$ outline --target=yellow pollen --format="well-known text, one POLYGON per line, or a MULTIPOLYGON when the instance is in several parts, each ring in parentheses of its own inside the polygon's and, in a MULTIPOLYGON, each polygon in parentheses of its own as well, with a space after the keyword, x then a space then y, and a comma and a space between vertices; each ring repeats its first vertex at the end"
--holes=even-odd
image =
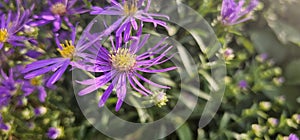
POLYGON ((52 4, 51 11, 53 14, 61 15, 64 15, 66 12, 67 11, 66 7, 67 9, 66 5, 60 2, 57 3, 53 5, 52 4))
POLYGON ((72 45, 72 41, 67 41, 66 39, 65 44, 60 44, 62 47, 62 51, 61 49, 57 49, 60 53, 62 57, 67 58, 72 58, 75 51, 75 47, 72 45))
POLYGON ((8 34, 7 29, 0 29, 0 42, 2 43, 6 42, 8 38, 8 34))
POLYGON ((159 107, 165 106, 167 104, 168 100, 168 98, 165 92, 159 91, 160 92, 155 92, 153 99, 156 106, 157 105, 159 107))
POLYGON ((112 66, 119 71, 128 71, 130 70, 135 66, 136 62, 136 57, 135 55, 130 53, 128 49, 124 48, 120 48, 122 49, 119 49, 115 52, 110 55, 111 59, 112 66))
POLYGON ((41 77, 36 77, 30 80, 31 85, 36 86, 38 86, 42 84, 42 82, 41 77))
POLYGON ((134 15, 137 11, 138 9, 137 4, 137 0, 128 0, 130 1, 125 1, 124 4, 124 11, 125 15, 129 16, 134 15))

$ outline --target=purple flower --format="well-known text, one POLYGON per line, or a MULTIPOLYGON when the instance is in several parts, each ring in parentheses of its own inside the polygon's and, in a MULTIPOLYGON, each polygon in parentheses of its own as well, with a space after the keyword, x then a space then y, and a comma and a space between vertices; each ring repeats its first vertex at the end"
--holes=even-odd
POLYGON ((61 78, 62 75, 66 70, 70 64, 71 62, 71 60, 75 52, 75 48, 73 42, 75 41, 73 40, 71 41, 66 41, 65 44, 59 44, 59 42, 57 42, 58 49, 57 49, 60 53, 62 57, 46 59, 47 60, 40 60, 32 63, 26 66, 26 68, 21 72, 25 74, 24 78, 27 79, 33 79, 33 78, 51 71, 54 71, 54 73, 48 80, 46 84, 47 87, 50 87, 61 78))
POLYGON ((31 81, 24 82, 24 84, 22 86, 22 91, 24 92, 24 96, 27 96, 31 94, 36 91, 37 91, 39 96, 38 97, 41 102, 45 102, 46 96, 47 98, 47 93, 43 84, 43 79, 40 77, 36 77, 30 80, 31 81))
POLYGON ((37 20, 32 22, 28 25, 35 26, 41 26, 50 23, 54 24, 53 25, 53 31, 56 32, 61 28, 62 21, 64 21, 66 22, 68 26, 73 27, 72 23, 71 23, 69 18, 76 15, 85 13, 89 11, 90 10, 85 9, 84 6, 81 6, 74 8, 74 6, 77 1, 78 0, 49 0, 48 3, 48 5, 44 11, 39 15, 35 15, 34 18, 37 20))
MULTIPOLYGON (((26 79, 32 79, 37 76, 42 75, 49 72, 54 72, 54 74, 47 80, 46 85, 48 87, 52 87, 54 83, 56 83, 62 76, 62 75, 67 69, 69 65, 72 65, 72 60, 75 55, 75 54, 81 56, 81 52, 86 49, 84 48, 80 48, 75 50, 75 44, 79 46, 85 46, 85 44, 90 40, 79 40, 76 44, 75 41, 76 33, 75 26, 72 30, 71 36, 71 40, 65 40, 65 44, 60 44, 60 40, 58 38, 59 34, 56 34, 55 41, 58 48, 57 50, 61 55, 61 57, 47 59, 34 62, 26 66, 26 68, 21 72, 26 75, 23 77, 26 79)), ((88 37, 92 39, 95 37, 87 32, 85 32, 82 36, 84 37, 82 38, 88 37)), ((88 30, 92 27, 88 25, 87 30, 88 30)))
POLYGON ((59 128, 51 127, 48 129, 47 136, 49 139, 57 139, 61 134, 61 130, 59 128))
POLYGON ((299 139, 296 134, 291 133, 289 136, 289 139, 287 140, 299 140, 299 139))
POLYGON ((161 64, 171 59, 173 55, 165 59, 167 52, 173 47, 163 43, 166 39, 161 40, 161 41, 149 50, 138 55, 137 54, 141 48, 145 45, 146 41, 149 39, 150 35, 146 35, 142 40, 140 37, 133 37, 133 41, 130 45, 126 44, 123 48, 119 43, 114 44, 112 40, 112 51, 110 52, 106 49, 104 47, 100 47, 97 57, 96 61, 91 59, 85 61, 91 61, 95 64, 89 68, 85 66, 85 70, 96 72, 103 72, 103 75, 94 79, 90 79, 83 81, 78 82, 78 83, 89 86, 77 93, 82 96, 90 93, 96 90, 111 81, 111 82, 106 90, 103 94, 99 102, 99 107, 103 106, 115 87, 118 99, 115 110, 117 111, 120 109, 127 92, 127 83, 129 82, 133 89, 146 96, 149 94, 154 94, 150 90, 145 88, 138 79, 138 78, 147 83, 154 86, 161 88, 170 88, 153 82, 142 76, 139 72, 148 73, 152 73, 165 72, 176 69, 176 67, 171 67, 163 69, 155 70, 150 69, 150 67, 161 64), (157 58, 153 56, 158 55, 157 58))
MULTIPOLYGON (((136 19, 141 21, 144 22, 148 22, 153 23, 155 27, 158 25, 160 25, 166 28, 167 28, 166 22, 159 20, 154 19, 160 17, 164 18, 169 19, 169 17, 165 15, 163 15, 152 13, 148 13, 149 8, 150 6, 151 0, 148 0, 146 6, 143 10, 142 8, 142 4, 143 4, 145 0, 131 0, 125 1, 125 0, 121 3, 119 3, 115 0, 111 0, 112 6, 108 7, 102 8, 96 6, 92 7, 92 11, 90 13, 94 15, 109 15, 120 16, 120 18, 115 22, 118 24, 118 28, 116 30, 116 36, 117 38, 121 38, 123 33, 124 33, 124 41, 126 42, 130 39, 131 29, 138 30, 139 26, 136 20, 136 19)), ((142 26, 142 22, 140 27, 141 28, 142 26)))
POLYGON ((6 14, 2 14, 0 17, 1 18, 0 23, 0 49, 5 45, 3 44, 8 43, 14 46, 21 46, 25 45, 23 43, 24 40, 29 40, 29 38, 22 36, 18 36, 17 33, 21 30, 22 30, 24 26, 28 21, 29 15, 30 17, 30 12, 33 7, 33 5, 30 10, 25 10, 22 14, 20 11, 20 2, 17 0, 17 13, 12 13, 10 10, 6 16, 6 14))
POLYGON ((0 115, 0 129, 3 130, 7 130, 5 131, 9 130, 9 126, 4 123, 2 117, 1 113, 0 115))
POLYGON ((237 2, 234 0, 223 0, 221 12, 222 22, 225 25, 231 25, 238 24, 242 22, 246 21, 252 18, 252 17, 247 15, 258 5, 259 1, 257 0, 251 0, 248 6, 249 7, 244 7, 245 3, 245 0, 239 0, 239 2, 237 2))
POLYGON ((248 85, 247 81, 243 80, 241 80, 238 84, 239 87, 243 89, 247 88, 248 86, 248 85))
POLYGON ((14 80, 13 73, 12 69, 10 69, 9 75, 6 75, 3 70, 0 70, 1 74, 0 81, 0 108, 2 108, 4 106, 8 105, 8 102, 9 104, 11 97, 12 99, 12 96, 16 89, 16 81, 14 80))

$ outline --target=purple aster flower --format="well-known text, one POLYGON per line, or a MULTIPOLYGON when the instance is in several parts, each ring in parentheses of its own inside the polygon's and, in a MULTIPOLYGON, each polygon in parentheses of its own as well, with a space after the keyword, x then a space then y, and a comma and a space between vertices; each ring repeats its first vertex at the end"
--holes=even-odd
POLYGON ((73 43, 75 40, 75 31, 72 32, 74 32, 72 36, 72 40, 67 41, 66 39, 65 44, 60 44, 58 39, 56 35, 56 42, 58 49, 57 49, 61 55, 61 57, 56 58, 52 58, 44 60, 40 60, 32 63, 26 66, 26 68, 21 72, 25 74, 24 78, 27 79, 33 79, 33 78, 43 74, 47 73, 51 71, 54 71, 54 73, 48 80, 46 84, 47 87, 50 87, 61 78, 62 74, 66 71, 71 62, 72 59, 75 52, 75 48, 73 43))
POLYGON ((17 33, 22 30, 24 26, 28 21, 30 14, 31 9, 33 9, 33 5, 30 10, 26 10, 22 13, 21 14, 20 7, 20 2, 21 1, 17 0, 17 13, 13 13, 10 11, 9 10, 8 14, 2 14, 0 17, 1 18, 0 23, 0 50, 4 45, 4 43, 8 43, 14 46, 23 46, 23 41, 25 40, 29 40, 29 38, 22 36, 18 36, 17 33))
POLYGON ((10 68, 9 75, 6 75, 4 71, 2 70, 0 70, 1 74, 0 79, 0 108, 2 108, 4 106, 8 105, 8 104, 10 101, 16 89, 16 81, 14 80, 12 68, 11 70, 10 68))
POLYGON ((243 80, 241 80, 238 84, 239 87, 243 89, 247 88, 248 86, 248 85, 247 81, 243 80))
POLYGON ((102 107, 114 89, 116 89, 116 92, 118 99, 115 110, 117 111, 120 109, 127 92, 127 83, 129 83, 133 89, 146 96, 149 94, 153 94, 153 92, 146 88, 141 84, 138 79, 140 79, 146 83, 161 88, 167 89, 169 87, 157 84, 153 82, 142 76, 139 72, 148 73, 154 73, 165 72, 170 71, 176 69, 176 67, 171 67, 163 69, 155 70, 150 69, 150 67, 164 63, 173 57, 165 57, 172 47, 162 43, 166 40, 166 38, 162 40, 149 50, 138 55, 137 54, 140 50, 145 44, 148 39, 149 39, 150 35, 146 35, 142 40, 140 37, 133 37, 132 42, 129 46, 126 42, 125 46, 121 47, 121 44, 116 43, 116 44, 112 42, 112 51, 110 52, 102 46, 99 50, 96 61, 92 60, 86 60, 94 62, 94 67, 86 70, 94 72, 103 72, 103 75, 94 79, 90 79, 83 81, 77 81, 81 84, 88 86, 77 94, 82 96, 90 93, 110 82, 109 86, 103 94, 99 102, 99 107, 102 107), (157 58, 153 56, 158 55, 157 58))
MULTIPOLYGON (((26 68, 21 72, 26 75, 23 77, 26 79, 32 79, 37 76, 42 75, 49 72, 54 72, 54 74, 47 80, 46 85, 48 87, 52 87, 54 83, 55 83, 60 79, 62 75, 67 69, 69 65, 72 65, 72 61, 75 54, 76 52, 76 55, 80 55, 81 53, 85 48, 75 49, 75 44, 79 46, 83 46, 90 40, 79 40, 76 44, 75 41, 76 33, 75 26, 72 30, 71 36, 71 40, 65 40, 65 44, 60 44, 60 40, 58 38, 59 34, 56 34, 55 41, 58 48, 57 50, 61 55, 61 57, 47 59, 45 60, 40 60, 32 63, 26 66, 26 68)), ((95 37, 87 32, 85 32, 82 36, 83 36, 83 38, 87 37, 93 39, 95 37)), ((88 26, 87 29, 91 29, 91 26, 88 26)))
POLYGON ((48 0, 48 5, 44 11, 39 15, 35 15, 34 18, 37 20, 30 23, 31 26, 41 26, 50 23, 54 24, 53 25, 53 31, 56 32, 61 28, 62 21, 64 21, 66 22, 68 26, 73 27, 72 23, 71 23, 69 18, 76 15, 85 13, 89 11, 90 10, 85 9, 84 6, 81 6, 74 8, 74 6, 77 1, 78 0, 48 0))
POLYGON ((299 140, 299 139, 296 134, 291 133, 289 136, 289 139, 287 140, 299 140))
POLYGON ((43 84, 44 83, 42 77, 36 77, 30 80, 31 81, 24 82, 24 84, 22 86, 22 91, 24 92, 24 96, 27 96, 33 93, 33 92, 37 92, 38 93, 38 97, 41 102, 45 102, 46 96, 47 98, 47 93, 43 84))
POLYGON ((222 22, 225 25, 232 25, 240 23, 248 20, 252 18, 252 17, 248 15, 258 4, 260 2, 257 0, 251 0, 248 6, 249 7, 244 7, 245 3, 245 0, 239 0, 239 2, 237 2, 234 0, 223 0, 221 12, 222 22))
MULTIPOLYGON (((164 18, 169 19, 169 17, 165 15, 157 14, 148 12, 150 6, 151 0, 148 0, 145 8, 142 8, 142 4, 143 4, 145 0, 123 0, 122 3, 119 3, 115 0, 111 0, 112 6, 108 7, 102 8, 96 6, 92 7, 92 11, 90 13, 94 15, 109 15, 120 16, 120 18, 115 22, 118 23, 118 27, 116 30, 116 36, 117 38, 121 38, 123 33, 124 33, 124 41, 127 42, 130 37, 131 31, 131 29, 138 30, 139 26, 136 20, 136 19, 141 21, 144 22, 148 22, 153 23, 155 27, 158 25, 160 25, 166 28, 167 28, 167 24, 164 22, 160 20, 156 20, 155 18, 164 18)), ((141 25, 140 28, 142 27, 141 25)))
POLYGON ((47 136, 49 139, 57 139, 61 134, 61 130, 59 128, 51 127, 48 129, 47 136))

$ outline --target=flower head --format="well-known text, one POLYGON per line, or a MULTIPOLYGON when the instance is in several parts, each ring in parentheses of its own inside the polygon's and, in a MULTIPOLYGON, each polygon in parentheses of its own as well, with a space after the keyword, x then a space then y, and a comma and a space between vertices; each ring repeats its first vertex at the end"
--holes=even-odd
POLYGON ((225 60, 231 60, 235 57, 234 50, 230 48, 226 48, 223 52, 223 53, 225 60))
MULTIPOLYGON (((159 20, 154 19, 160 17, 168 19, 169 17, 165 15, 162 15, 148 12, 150 6, 151 0, 148 0, 146 8, 142 8, 142 5, 145 0, 128 0, 124 1, 121 3, 116 2, 115 0, 111 0, 112 6, 107 7, 103 9, 97 6, 93 7, 92 8, 91 14, 96 15, 109 15, 120 16, 120 18, 115 22, 119 24, 118 25, 116 31, 116 37, 122 37, 122 34, 124 34, 124 41, 126 42, 130 39, 131 29, 138 30, 139 26, 137 21, 136 20, 136 19, 142 22, 148 22, 153 23, 155 27, 158 25, 160 25, 166 28, 167 28, 166 22, 159 20)), ((142 24, 141 22, 140 28, 142 28, 142 24)))
POLYGON ((260 2, 257 0, 250 0, 248 7, 244 7, 245 3, 245 0, 239 0, 239 2, 237 2, 234 0, 223 0, 221 12, 222 23, 225 25, 232 25, 240 23, 248 20, 252 18, 249 14, 258 4, 260 2))
POLYGON ((82 6, 81 6, 74 8, 74 6, 77 1, 78 0, 50 0, 48 1, 48 5, 45 9, 40 15, 34 15, 35 21, 31 22, 30 23, 31 26, 41 26, 49 23, 53 23, 53 31, 58 32, 56 31, 60 30, 62 22, 64 21, 66 22, 68 26, 73 27, 73 26, 69 19, 72 16, 85 13, 89 11, 82 6))
POLYGON ((288 140, 299 140, 299 139, 296 134, 291 133, 289 136, 288 140))
POLYGON ((3 44, 8 43, 14 46, 24 46, 23 41, 26 40, 30 40, 30 39, 24 36, 18 36, 17 33, 23 29, 24 25, 28 22, 30 14, 30 12, 33 7, 31 7, 31 9, 26 10, 21 13, 20 8, 20 1, 17 0, 17 11, 18 12, 14 13, 11 11, 10 11, 6 14, 0 14, 0 49, 5 45, 3 44))
POLYGON ((55 139, 59 138, 62 134, 62 129, 61 128, 51 127, 48 129, 47 136, 49 139, 55 139))
POLYGON ((165 92, 159 91, 160 92, 156 92, 153 96, 153 100, 156 106, 157 105, 159 107, 165 106, 168 101, 168 98, 165 92))
POLYGON ((22 88, 23 93, 24 91, 24 96, 27 96, 37 91, 39 95, 38 96, 38 97, 41 102, 45 102, 46 96, 47 98, 47 93, 45 88, 44 85, 44 80, 42 76, 39 76, 24 82, 22 88))
MULTIPOLYGON (((47 81, 46 84, 47 87, 52 87, 62 76, 69 66, 74 64, 73 58, 76 56, 87 57, 82 55, 82 51, 83 51, 90 46, 85 44, 88 44, 90 40, 89 40, 85 38, 93 39, 99 34, 90 34, 89 32, 85 32, 82 34, 83 40, 79 40, 75 43, 76 33, 76 28, 72 26, 71 30, 72 28, 71 36, 61 36, 57 33, 55 37, 55 41, 57 46, 57 51, 60 53, 61 57, 53 58, 42 60, 36 61, 26 66, 22 73, 25 74, 24 78, 27 79, 32 79, 40 75, 46 74, 46 73, 50 72, 54 72, 47 81), (81 46, 76 48, 75 46, 81 46), (85 47, 80 47, 82 46, 87 46, 85 47), (63 42, 65 43, 60 43, 63 42)), ((92 25, 86 26, 86 30, 91 30, 89 29, 93 26, 92 25)))
POLYGON ((47 112, 47 108, 43 107, 38 107, 34 109, 34 113, 36 116, 40 116, 45 114, 47 112))
POLYGON ((61 55, 61 57, 56 58, 52 58, 44 60, 40 60, 32 63, 26 66, 26 68, 21 72, 25 74, 24 78, 27 79, 33 79, 32 83, 31 81, 32 85, 38 84, 37 83, 33 78, 51 71, 54 71, 54 73, 48 80, 46 84, 47 87, 50 87, 61 78, 62 75, 66 70, 70 64, 72 59, 75 52, 75 48, 73 42, 75 42, 75 38, 76 32, 74 27, 72 33, 71 39, 72 37, 72 40, 65 40, 65 44, 61 43, 60 42, 58 38, 58 33, 56 36, 56 44, 58 48, 57 50, 61 55))
POLYGON ((245 89, 249 86, 248 85, 247 81, 243 80, 241 80, 238 84, 238 85, 241 89, 245 89))
MULTIPOLYGON (((77 94, 81 95, 85 95, 90 93, 110 82, 109 86, 103 94, 99 102, 99 107, 103 106, 115 87, 118 99, 116 107, 116 111, 119 110, 125 98, 127 91, 127 84, 129 83, 133 89, 146 96, 149 94, 153 94, 153 92, 146 88, 141 84, 138 79, 156 87, 165 89, 169 87, 158 84, 153 82, 142 76, 139 72, 146 73, 154 73, 165 72, 176 69, 176 67, 171 67, 163 69, 155 70, 150 69, 150 67, 161 64, 167 61, 173 56, 166 58, 167 52, 173 47, 163 43, 165 39, 162 40, 157 44, 153 47, 147 51, 139 55, 137 54, 144 45, 151 35, 146 35, 143 39, 136 37, 130 45, 126 44, 122 48, 120 44, 112 44, 113 48, 110 53, 105 47, 100 47, 97 57, 97 61, 94 61, 94 68, 86 69, 86 70, 94 72, 102 72, 103 75, 94 79, 90 79, 83 81, 78 81, 78 83, 89 86, 82 90, 77 94), (153 57, 157 55, 157 57, 153 57)), ((91 59, 86 61, 92 61, 91 59)))
POLYGON ((11 68, 8 75, 7 76, 3 70, 0 70, 1 74, 0 79, 0 108, 2 108, 4 106, 8 105, 8 104, 10 101, 17 88, 16 86, 17 82, 14 80, 13 71, 11 68))
POLYGON ((277 126, 279 122, 278 119, 274 118, 268 118, 267 122, 273 127, 277 126))

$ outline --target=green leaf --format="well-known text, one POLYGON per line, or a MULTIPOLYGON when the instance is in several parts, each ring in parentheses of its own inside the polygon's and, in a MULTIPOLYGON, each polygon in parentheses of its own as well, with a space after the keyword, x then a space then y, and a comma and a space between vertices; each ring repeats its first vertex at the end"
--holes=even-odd
POLYGON ((298 45, 300 48, 300 34, 299 30, 295 28, 280 20, 268 20, 269 25, 272 29, 277 35, 278 39, 283 43, 285 44, 289 43, 293 43, 298 45))
POLYGON ((219 126, 220 130, 224 130, 225 129, 227 125, 230 120, 230 115, 227 113, 225 113, 222 118, 220 122, 220 128, 219 126))
POLYGON ((178 135, 180 140, 192 140, 192 134, 191 130, 188 125, 189 124, 185 124, 183 125, 178 129, 176 130, 178 131, 176 131, 178 135))
POLYGON ((285 72, 286 84, 293 85, 300 85, 300 72, 299 74, 300 68, 300 60, 295 60, 291 62, 287 65, 285 72))

